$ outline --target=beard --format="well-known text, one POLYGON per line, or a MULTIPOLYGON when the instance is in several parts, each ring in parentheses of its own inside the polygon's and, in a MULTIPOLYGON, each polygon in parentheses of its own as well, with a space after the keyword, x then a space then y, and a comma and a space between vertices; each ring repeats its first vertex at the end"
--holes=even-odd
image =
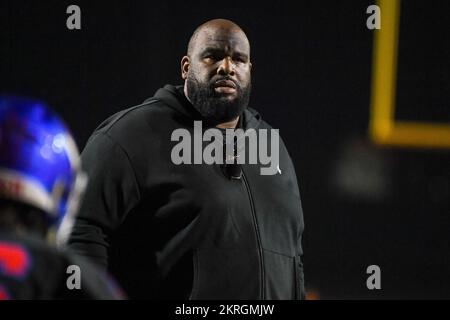
POLYGON ((244 87, 239 86, 236 82, 236 95, 231 101, 228 96, 217 93, 214 87, 214 83, 219 80, 232 80, 227 77, 215 77, 209 82, 201 82, 191 73, 189 73, 186 80, 187 92, 189 99, 195 108, 202 116, 208 124, 215 125, 235 119, 243 113, 249 103, 251 88, 251 81, 244 87))

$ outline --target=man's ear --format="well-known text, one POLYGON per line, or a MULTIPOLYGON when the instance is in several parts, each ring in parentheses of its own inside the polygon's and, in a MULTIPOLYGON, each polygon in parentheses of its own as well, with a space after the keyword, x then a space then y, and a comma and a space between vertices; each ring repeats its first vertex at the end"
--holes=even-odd
POLYGON ((185 80, 187 79, 187 75, 190 67, 190 58, 188 56, 184 56, 181 61, 181 75, 183 80, 185 80))

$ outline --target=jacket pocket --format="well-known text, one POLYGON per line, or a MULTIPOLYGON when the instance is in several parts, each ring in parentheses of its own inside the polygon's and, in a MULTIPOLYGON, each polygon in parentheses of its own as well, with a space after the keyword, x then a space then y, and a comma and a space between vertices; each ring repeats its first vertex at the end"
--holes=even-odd
POLYGON ((258 269, 259 265, 258 260, 259 256, 257 251, 253 249, 220 249, 216 248, 212 249, 197 249, 195 253, 194 264, 194 282, 190 297, 193 300, 241 300, 251 300, 259 298, 261 276, 258 269))
POLYGON ((294 263, 294 257, 273 252, 268 250, 264 250, 265 280, 265 299, 272 300, 291 300, 295 299, 297 289, 296 288, 296 271, 294 263))

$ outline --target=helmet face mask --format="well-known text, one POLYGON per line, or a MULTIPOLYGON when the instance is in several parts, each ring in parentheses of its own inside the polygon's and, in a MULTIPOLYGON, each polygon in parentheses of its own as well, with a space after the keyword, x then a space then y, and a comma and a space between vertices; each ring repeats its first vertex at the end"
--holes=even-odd
POLYGON ((86 185, 86 178, 82 172, 79 153, 75 143, 68 129, 61 119, 44 104, 38 101, 24 98, 8 97, 0 97, 0 196, 20 203, 24 203, 45 212, 50 225, 59 225, 68 214, 74 216, 78 203, 86 185))
POLYGON ((72 230, 79 207, 87 185, 88 179, 86 174, 82 171, 78 171, 73 185, 69 193, 64 196, 65 204, 63 214, 61 219, 57 223, 57 229, 56 239, 58 246, 64 246, 67 242, 69 236, 72 230))

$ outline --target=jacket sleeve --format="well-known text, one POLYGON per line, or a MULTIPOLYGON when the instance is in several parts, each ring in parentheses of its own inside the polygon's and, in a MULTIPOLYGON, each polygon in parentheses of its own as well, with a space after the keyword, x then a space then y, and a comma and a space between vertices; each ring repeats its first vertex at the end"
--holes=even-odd
MULTIPOLYGON (((297 285, 299 289, 299 297, 297 297, 301 300, 305 300, 306 296, 305 285, 305 281, 303 265, 302 258, 302 253, 298 254, 296 258, 297 258, 298 278, 299 283, 297 285)), ((299 245, 301 249, 301 238, 300 236, 299 245)))
POLYGON ((288 153, 283 141, 283 148, 287 155, 289 165, 292 178, 292 190, 294 194, 298 196, 298 217, 299 221, 297 235, 298 235, 297 240, 295 260, 296 276, 297 283, 296 284, 296 298, 302 300, 306 300, 305 280, 303 262, 303 249, 302 244, 303 232, 305 227, 303 209, 302 201, 297 178, 296 171, 291 158, 288 153))
POLYGON ((299 203, 300 213, 299 211, 300 217, 300 221, 298 233, 299 237, 298 237, 296 257, 295 258, 296 262, 297 282, 298 280, 297 287, 297 298, 301 300, 305 300, 306 296, 305 287, 305 281, 303 263, 302 258, 303 254, 302 241, 304 226, 303 210, 302 205, 300 198, 298 199, 299 203))
POLYGON ((106 268, 108 264, 108 257, 109 235, 123 222, 128 212, 139 202, 139 190, 134 171, 127 154, 123 148, 119 145, 106 133, 101 132, 95 134, 91 137, 81 155, 83 167, 88 176, 89 180, 79 212, 67 244, 70 249, 79 254, 86 257, 99 266, 106 268))
POLYGON ((303 252, 302 241, 304 228, 305 226, 304 222, 303 207, 299 187, 297 177, 294 166, 290 157, 289 158, 290 165, 292 169, 293 183, 294 193, 298 196, 299 220, 299 225, 297 243, 297 248, 295 260, 297 277, 297 299, 304 300, 306 297, 305 284, 305 280, 303 262, 303 252))

